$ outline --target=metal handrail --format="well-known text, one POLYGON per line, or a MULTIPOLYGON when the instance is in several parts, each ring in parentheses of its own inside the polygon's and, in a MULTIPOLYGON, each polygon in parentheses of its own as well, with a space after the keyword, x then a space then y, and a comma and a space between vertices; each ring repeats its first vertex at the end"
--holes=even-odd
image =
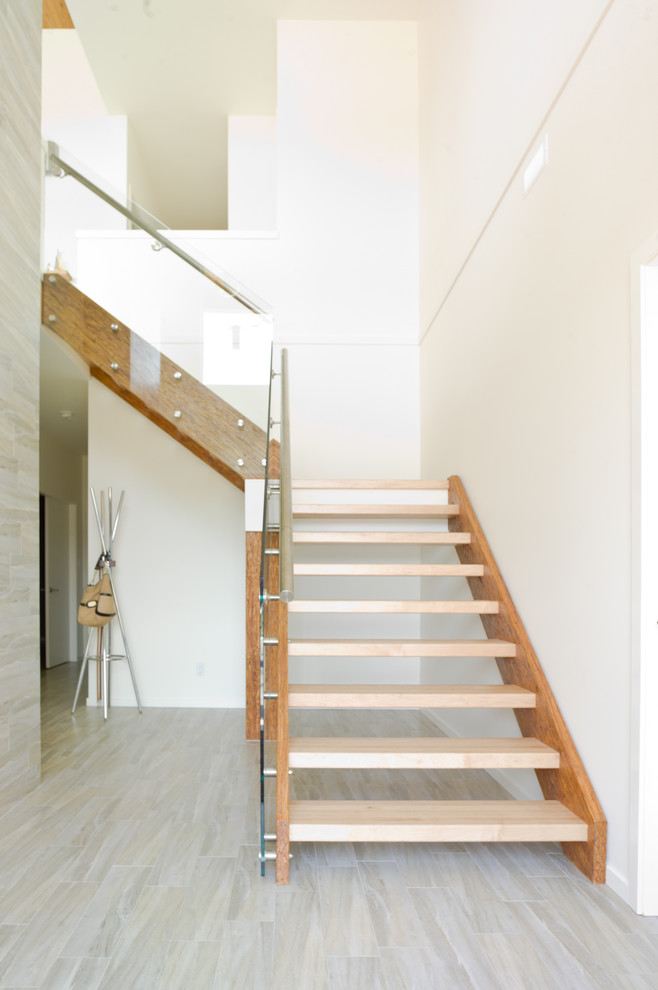
POLYGON ((123 205, 120 201, 100 187, 60 156, 59 146, 54 142, 48 140, 46 150, 46 174, 56 175, 65 174, 70 176, 122 215, 132 223, 147 233, 162 245, 233 298, 251 312, 261 315, 268 315, 268 311, 244 292, 238 289, 222 278, 197 259, 162 234, 162 228, 154 221, 146 219, 137 212, 123 205))
POLYGON ((289 603, 294 599, 292 516, 292 494, 290 442, 289 391, 288 362, 288 351, 284 348, 281 352, 281 419, 280 442, 280 595, 281 602, 289 603))

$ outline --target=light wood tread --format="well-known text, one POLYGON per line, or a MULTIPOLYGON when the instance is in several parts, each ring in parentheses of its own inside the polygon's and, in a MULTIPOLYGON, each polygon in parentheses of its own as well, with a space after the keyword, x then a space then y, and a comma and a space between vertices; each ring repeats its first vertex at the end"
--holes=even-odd
POLYGON ((298 519, 319 517, 328 518, 358 517, 363 518, 386 518, 391 517, 412 519, 417 518, 441 518, 457 516, 459 512, 458 506, 449 504, 445 505, 363 504, 339 504, 335 503, 321 504, 299 504, 293 506, 293 517, 298 519))
POLYGON ((357 613, 361 614, 372 613, 474 614, 498 614, 499 606, 498 601, 474 600, 444 601, 360 600, 295 600, 288 605, 288 611, 292 613, 357 613))
POLYGON ((445 737, 411 738, 368 737, 358 738, 329 737, 325 738, 305 737, 289 739, 289 767, 296 768, 375 769, 379 768, 398 769, 468 769, 517 768, 536 769, 558 768, 560 764, 560 753, 534 738, 467 738, 445 737))
POLYGON ((471 544, 471 534, 466 532, 398 532, 380 531, 342 532, 322 531, 318 532, 302 531, 294 531, 293 536, 293 543, 322 544, 326 543, 349 544, 413 545, 454 545, 471 544))
POLYGON ((295 841, 376 841, 388 842, 415 841, 421 842, 587 841, 588 825, 557 801, 466 801, 290 801, 290 840, 295 841))
POLYGON ((498 685, 400 685, 290 684, 289 689, 289 708, 532 708, 536 707, 536 694, 518 686, 506 684, 498 685))
POLYGON ((297 479, 292 481, 292 489, 321 490, 402 490, 406 491, 417 490, 448 490, 450 483, 446 480, 378 479, 379 480, 363 479, 297 479))
POLYGON ((403 576, 448 577, 482 577, 484 573, 484 566, 479 564, 383 564, 355 564, 295 563, 294 568, 294 574, 300 576, 403 576))
POLYGON ((375 657, 429 657, 474 658, 485 657, 508 658, 516 656, 516 645, 508 641, 492 639, 474 640, 410 640, 390 639, 386 640, 364 639, 349 640, 337 639, 291 639, 288 650, 290 656, 316 657, 320 656, 375 657))

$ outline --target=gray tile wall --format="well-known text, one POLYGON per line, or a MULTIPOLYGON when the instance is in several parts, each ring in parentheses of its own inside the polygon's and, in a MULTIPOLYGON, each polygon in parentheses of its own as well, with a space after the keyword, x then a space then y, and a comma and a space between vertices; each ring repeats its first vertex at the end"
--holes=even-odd
POLYGON ((41 0, 0 0, 0 813, 38 781, 40 773, 40 745, 38 445, 39 330, 40 322, 40 224, 41 202, 40 154, 41 0))

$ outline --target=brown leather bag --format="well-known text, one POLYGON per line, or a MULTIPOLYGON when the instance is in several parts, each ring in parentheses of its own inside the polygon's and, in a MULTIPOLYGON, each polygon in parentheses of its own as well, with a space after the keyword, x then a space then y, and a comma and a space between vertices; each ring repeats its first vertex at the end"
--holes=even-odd
POLYGON ((81 601, 78 608, 78 623, 85 626, 98 627, 106 625, 116 614, 116 609, 109 576, 105 573, 100 581, 93 585, 88 585, 83 592, 81 601))

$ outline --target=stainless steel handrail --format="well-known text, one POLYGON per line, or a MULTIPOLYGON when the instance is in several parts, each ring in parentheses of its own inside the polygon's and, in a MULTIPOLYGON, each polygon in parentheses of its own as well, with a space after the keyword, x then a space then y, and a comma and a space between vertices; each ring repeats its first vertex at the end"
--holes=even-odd
POLYGON ((289 389, 288 364, 288 351, 284 347, 281 352, 281 419, 280 442, 280 600, 286 603, 294 601, 293 549, 292 526, 292 494, 290 442, 289 389))
POLYGON ((250 311, 256 314, 268 315, 268 311, 243 292, 233 286, 168 238, 162 234, 162 230, 156 223, 142 217, 135 211, 125 206, 61 157, 58 145, 54 142, 48 140, 46 154, 46 167, 48 174, 58 174, 53 167, 63 173, 70 176, 117 211, 132 223, 153 237, 159 243, 216 285, 250 311))

